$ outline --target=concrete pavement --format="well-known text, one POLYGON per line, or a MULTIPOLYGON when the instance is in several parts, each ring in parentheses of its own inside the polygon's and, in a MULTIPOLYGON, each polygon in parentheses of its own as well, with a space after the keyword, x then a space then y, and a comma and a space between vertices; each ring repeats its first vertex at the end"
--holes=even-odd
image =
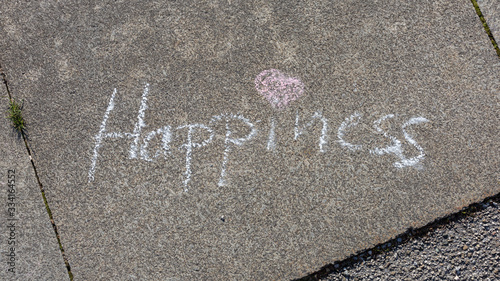
POLYGON ((477 0, 478 4, 485 19, 497 43, 500 38, 500 1, 496 0, 477 0))
POLYGON ((315 1, 285 2, 234 1, 146 3, 139 1, 103 1, 98 4, 78 1, 28 3, 14 1, 1 5, 2 62, 15 98, 24 100, 35 162, 76 280, 139 279, 161 280, 212 279, 252 280, 297 278, 317 270, 322 266, 394 237, 409 227, 417 227, 499 192, 498 127, 499 62, 470 1, 401 2, 355 1, 324 3, 315 1))
POLYGON ((36 178, 23 141, 11 127, 11 123, 5 116, 9 99, 6 90, 2 84, 0 91, 1 96, 2 112, 0 120, 0 182, 2 189, 0 218, 1 222, 0 233, 0 245, 1 263, 0 280, 68 280, 68 274, 51 224, 49 220, 36 178))

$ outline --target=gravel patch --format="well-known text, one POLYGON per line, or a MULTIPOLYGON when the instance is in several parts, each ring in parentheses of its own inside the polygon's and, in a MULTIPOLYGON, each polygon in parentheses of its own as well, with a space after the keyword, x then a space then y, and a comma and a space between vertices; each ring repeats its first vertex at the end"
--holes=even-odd
POLYGON ((500 280, 500 195, 481 203, 472 205, 463 211, 429 225, 420 230, 410 231, 393 240, 341 262, 325 267, 322 272, 307 277, 301 280, 322 280, 326 281, 341 280, 500 280), (329 275, 324 274, 331 271, 329 275), (323 277, 318 279, 318 275, 323 277))

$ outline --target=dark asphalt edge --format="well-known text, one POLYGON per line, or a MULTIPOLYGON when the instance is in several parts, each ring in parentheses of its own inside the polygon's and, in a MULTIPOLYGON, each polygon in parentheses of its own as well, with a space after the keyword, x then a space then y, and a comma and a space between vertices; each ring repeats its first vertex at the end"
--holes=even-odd
POLYGON ((475 9, 476 13, 480 19, 485 30, 485 31, 487 34, 496 51, 499 58, 500 58, 500 49, 488 25, 484 17, 476 0, 471 0, 472 3, 475 9))
MULTIPOLYGON (((410 228, 405 232, 386 242, 378 244, 371 248, 364 250, 352 255, 346 259, 323 266, 320 270, 298 279, 293 279, 296 281, 312 281, 327 277, 330 273, 338 273, 342 271, 346 268, 352 268, 360 263, 368 257, 375 258, 381 253, 389 251, 400 245, 421 237, 433 231, 433 230, 474 215, 476 213, 485 209, 484 204, 490 202, 500 203, 500 193, 489 197, 478 203, 474 203, 464 208, 460 211, 438 219, 422 227, 416 229, 410 228)), ((21 130, 21 134, 37 180, 43 200, 57 239, 61 253, 71 281, 73 280, 73 276, 70 265, 66 257, 56 225, 45 194, 43 186, 39 178, 35 164, 32 158, 25 133, 21 130)), ((476 0, 471 0, 477 14, 499 58, 500 58, 500 49, 478 5, 476 0)), ((4 84, 10 101, 12 101, 12 97, 4 71, 0 62, 0 75, 4 84)))
MULTIPOLYGON (((423 236, 431 232, 435 229, 470 216, 486 208, 483 204, 490 202, 500 203, 500 193, 493 196, 489 197, 478 203, 474 203, 464 208, 460 211, 438 219, 420 228, 415 229, 411 228, 394 238, 384 243, 381 243, 369 249, 364 250, 352 255, 345 259, 324 266, 318 271, 298 279, 294 279, 294 281, 316 281, 322 278, 326 278, 330 273, 338 273, 342 271, 346 268, 351 268, 357 265, 368 257, 375 258, 381 253, 389 251, 393 249, 397 246, 423 236)), ((475 10, 499 58, 500 58, 500 49, 482 13, 476 0, 471 0, 475 10)))
POLYGON ((376 259, 381 253, 390 251, 401 245, 422 237, 430 233, 436 229, 440 228, 454 222, 458 222, 463 219, 472 216, 476 213, 486 209, 487 203, 491 202, 500 203, 500 193, 486 198, 483 201, 476 203, 470 205, 457 212, 435 220, 420 228, 410 228, 405 232, 383 243, 378 244, 371 248, 360 251, 352 255, 345 259, 324 266, 319 270, 304 277, 292 280, 295 281, 317 281, 320 279, 325 278, 330 274, 335 273, 339 273, 346 269, 350 269, 358 265, 368 258, 376 259))
MULTIPOLYGON (((44 188, 39 178, 35 163, 31 155, 32 155, 31 151, 28 145, 28 139, 24 129, 17 133, 19 133, 23 140, 35 174, 36 179, 38 183, 45 207, 47 212, 55 234, 56 236, 60 251, 65 264, 66 269, 67 269, 70 281, 73 281, 73 276, 69 262, 65 254, 64 248, 63 248, 58 230, 54 220, 52 214, 47 198, 46 199, 44 188)), ((9 87, 5 72, 3 70, 1 63, 0 64, 0 74, 2 81, 5 86, 8 97, 11 102, 13 101, 12 95, 9 87)))

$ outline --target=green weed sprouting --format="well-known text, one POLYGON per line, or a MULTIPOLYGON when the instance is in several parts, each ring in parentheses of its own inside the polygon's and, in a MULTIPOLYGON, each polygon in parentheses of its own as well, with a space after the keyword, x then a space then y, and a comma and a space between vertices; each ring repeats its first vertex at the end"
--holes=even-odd
MULTIPOLYGON (((8 114, 7 118, 10 119, 14 128, 18 133, 22 133, 25 128, 25 122, 22 115, 22 105, 19 105, 13 98, 10 102, 9 107, 8 114)), ((24 104, 24 99, 23 102, 24 104)))

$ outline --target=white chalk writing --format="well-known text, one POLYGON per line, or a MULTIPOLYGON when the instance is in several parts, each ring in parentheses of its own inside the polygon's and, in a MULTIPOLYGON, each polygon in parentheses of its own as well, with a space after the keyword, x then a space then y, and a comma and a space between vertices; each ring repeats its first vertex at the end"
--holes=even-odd
POLYGON ((136 155, 138 147, 139 140, 142 128, 146 126, 144 122, 145 112, 145 111, 148 107, 147 106, 147 96, 149 93, 149 84, 146 84, 143 92, 140 109, 139 108, 138 120, 135 126, 132 136, 134 137, 134 141, 131 146, 130 153, 130 159, 138 157, 136 155))
POLYGON ((349 143, 344 140, 345 133, 347 128, 350 128, 355 126, 358 125, 360 118, 361 120, 361 116, 359 113, 355 113, 348 118, 347 118, 342 123, 338 129, 337 135, 339 140, 338 141, 341 145, 346 147, 351 150, 354 151, 362 149, 362 145, 356 145, 349 143), (355 118, 357 118, 357 121, 354 121, 355 118))
POLYGON ((406 140, 415 147, 419 151, 419 155, 415 157, 409 159, 404 156, 403 152, 402 145, 401 141, 394 137, 390 135, 385 131, 380 128, 381 123, 386 120, 390 118, 395 118, 394 114, 388 114, 379 119, 374 122, 374 127, 378 132, 383 133, 383 135, 391 140, 391 145, 384 148, 376 148, 369 151, 375 154, 382 155, 391 153, 395 155, 401 159, 401 161, 395 162, 394 165, 395 167, 400 168, 407 166, 415 166, 418 162, 424 158, 424 151, 410 135, 406 132, 405 128, 410 125, 428 122, 428 120, 422 117, 411 118, 409 121, 403 124, 402 129, 404 135, 406 140))
POLYGON ((158 128, 156 131, 152 131, 148 133, 144 139, 144 142, 140 150, 141 159, 143 159, 147 161, 152 161, 153 159, 149 157, 149 154, 147 150, 149 143, 155 136, 159 135, 163 135, 162 138, 162 147, 163 151, 161 152, 162 151, 157 150, 152 158, 156 158, 162 153, 166 156, 169 152, 170 148, 169 144, 171 139, 172 134, 171 133, 171 128, 170 126, 166 126, 162 128, 158 128))
POLYGON ((91 162, 91 166, 88 174, 89 178, 89 182, 94 180, 94 176, 98 155, 98 150, 100 146, 103 139, 103 135, 105 131, 107 121, 109 117, 109 113, 113 110, 114 106, 114 99, 117 91, 116 88, 115 88, 111 97, 106 111, 98 133, 95 137, 96 144, 95 145, 91 162))
MULTIPOLYGON (((172 153, 171 143, 174 139, 174 132, 186 132, 185 142, 177 148, 185 152, 185 165, 184 178, 182 183, 184 191, 188 191, 189 186, 193 173, 192 158, 195 151, 211 144, 216 134, 215 125, 224 125, 224 148, 222 154, 222 161, 218 185, 223 186, 228 184, 228 166, 230 162, 231 152, 238 147, 252 143, 258 134, 257 124, 261 121, 252 121, 248 118, 240 114, 234 114, 228 113, 212 116, 206 124, 197 123, 178 126, 174 128, 166 125, 146 133, 142 130, 147 127, 145 120, 146 112, 148 108, 147 99, 149 92, 149 84, 145 84, 136 122, 132 133, 114 132, 108 132, 106 128, 110 113, 115 109, 115 99, 118 91, 114 88, 98 132, 94 137, 95 141, 88 177, 89 182, 94 181, 99 152, 104 140, 122 138, 132 139, 129 152, 129 159, 137 159, 150 162, 155 160, 162 154, 166 160, 172 153), (161 137, 161 146, 155 151, 148 151, 150 142, 154 139, 161 137), (194 141, 196 135, 206 135, 203 140, 194 141)), ((423 117, 412 117, 400 126, 405 140, 418 151, 418 155, 411 157, 405 156, 403 142, 399 140, 381 127, 383 123, 390 119, 395 120, 395 114, 386 114, 373 122, 373 128, 390 142, 386 147, 365 148, 360 144, 350 143, 348 134, 362 121, 362 115, 356 112, 341 122, 337 130, 337 144, 354 152, 368 152, 373 155, 381 156, 387 154, 395 155, 399 160, 393 163, 395 168, 414 167, 420 165, 425 156, 424 148, 416 142, 414 137, 407 132, 408 127, 430 121, 423 117)), ((318 151, 324 155, 328 142, 328 130, 330 121, 319 112, 309 115, 309 119, 300 116, 298 112, 295 119, 294 136, 295 140, 311 131, 315 123, 321 126, 318 142, 318 151)), ((273 116, 269 121, 269 133, 267 137, 267 150, 276 152, 276 120, 273 116)), ((175 134, 178 139, 180 134, 175 134)))
POLYGON ((224 154, 221 172, 220 179, 218 185, 223 187, 226 183, 226 174, 228 158, 229 153, 231 148, 230 144, 234 144, 240 146, 245 142, 249 140, 256 135, 257 131, 252 123, 246 118, 240 115, 225 114, 223 115, 214 116, 210 122, 211 124, 221 120, 225 120, 225 126, 226 130, 225 139, 225 145, 224 154), (232 133, 230 129, 230 125, 229 124, 231 120, 239 120, 245 123, 251 130, 249 134, 245 137, 241 138, 231 138, 232 133))
POLYGON ((214 135, 212 129, 202 124, 194 124, 190 125, 183 125, 176 128, 179 129, 188 128, 187 138, 187 142, 180 147, 186 149, 186 169, 185 174, 186 178, 184 181, 185 190, 187 193, 188 189, 187 187, 191 177, 191 164, 192 150, 193 148, 206 146, 208 144, 212 141, 214 135), (199 143, 192 142, 192 134, 196 128, 204 129, 210 133, 209 138, 199 143))
POLYGON ((304 134, 306 129, 310 127, 314 124, 315 119, 320 119, 323 125, 320 138, 319 141, 319 148, 320 152, 325 152, 324 146, 327 144, 327 132, 328 126, 327 121, 329 121, 320 114, 321 113, 315 112, 314 114, 311 121, 310 122, 305 124, 302 128, 300 128, 299 123, 299 115, 297 111, 294 134, 294 139, 297 140, 300 135, 304 134))
POLYGON ((268 142, 267 147, 268 150, 275 150, 276 146, 275 141, 275 121, 273 117, 271 120, 271 126, 269 134, 268 142))

